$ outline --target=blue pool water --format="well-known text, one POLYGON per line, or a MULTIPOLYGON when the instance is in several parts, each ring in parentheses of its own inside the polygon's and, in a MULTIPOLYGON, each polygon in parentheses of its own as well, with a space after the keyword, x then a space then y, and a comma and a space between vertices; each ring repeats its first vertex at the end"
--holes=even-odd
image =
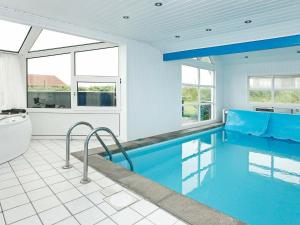
MULTIPOLYGON (((134 150, 128 152, 133 162, 135 172, 175 191, 238 219, 251 225, 300 225, 300 143, 251 136, 233 132, 224 131, 222 127, 206 132, 134 150)), ((113 156, 115 162, 127 168, 127 163, 119 153, 113 156)))

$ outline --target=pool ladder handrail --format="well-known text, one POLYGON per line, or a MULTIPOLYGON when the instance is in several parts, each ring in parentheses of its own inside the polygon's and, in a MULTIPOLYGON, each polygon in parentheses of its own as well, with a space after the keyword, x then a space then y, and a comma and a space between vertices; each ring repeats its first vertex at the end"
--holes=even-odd
MULTIPOLYGON (((61 168, 65 169, 69 169, 73 167, 72 166, 70 163, 70 139, 72 130, 76 127, 80 125, 84 125, 89 127, 92 130, 94 130, 94 127, 89 123, 84 121, 80 121, 71 126, 68 131, 66 137, 66 156, 65 165, 61 168)), ((104 143, 103 141, 97 133, 95 135, 98 140, 103 147, 107 153, 109 157, 110 161, 112 161, 112 155, 107 147, 104 143)))
MULTIPOLYGON (((86 184, 90 182, 91 181, 88 177, 88 148, 89 142, 92 136, 98 132, 101 131, 105 131, 110 134, 119 149, 128 162, 130 167, 130 170, 133 171, 133 165, 128 155, 120 143, 115 135, 109 128, 105 127, 98 127, 91 131, 86 138, 84 145, 84 149, 83 170, 83 177, 81 181, 79 181, 83 184, 86 184)), ((103 142, 103 147, 108 149, 107 147, 103 142)))

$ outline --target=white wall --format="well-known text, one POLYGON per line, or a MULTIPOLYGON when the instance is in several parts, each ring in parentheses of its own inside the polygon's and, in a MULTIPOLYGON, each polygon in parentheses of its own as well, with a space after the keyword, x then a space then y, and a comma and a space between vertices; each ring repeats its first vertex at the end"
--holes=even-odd
POLYGON ((127 46, 127 120, 127 125, 128 139, 134 139, 148 136, 171 131, 177 130, 181 128, 181 65, 177 62, 162 62, 162 53, 157 49, 147 44, 141 43, 135 43, 127 46))
MULTIPOLYGON (((232 63, 227 63, 225 62, 223 66, 224 80, 223 94, 224 98, 224 107, 228 108, 247 109, 253 109, 253 106, 257 106, 257 104, 252 104, 248 103, 247 96, 247 80, 248 76, 281 75, 291 75, 300 74, 300 58, 296 59, 284 60, 284 56, 281 60, 264 60, 261 62, 251 62, 247 62, 245 59, 244 62, 232 63)), ((269 106, 268 104, 264 104, 265 106, 269 106)))

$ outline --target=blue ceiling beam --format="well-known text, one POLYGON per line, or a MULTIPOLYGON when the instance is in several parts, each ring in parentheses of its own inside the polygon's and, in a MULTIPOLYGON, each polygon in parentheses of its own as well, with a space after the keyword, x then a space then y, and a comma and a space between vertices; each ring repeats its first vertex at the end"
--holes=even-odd
POLYGON ((272 49, 297 46, 300 45, 300 35, 293 35, 289 36, 267 39, 247 42, 232 44, 218 46, 203 48, 189 50, 167 53, 163 54, 163 61, 170 61, 191 58, 198 57, 213 56, 229 54, 248 52, 255 51, 272 49))

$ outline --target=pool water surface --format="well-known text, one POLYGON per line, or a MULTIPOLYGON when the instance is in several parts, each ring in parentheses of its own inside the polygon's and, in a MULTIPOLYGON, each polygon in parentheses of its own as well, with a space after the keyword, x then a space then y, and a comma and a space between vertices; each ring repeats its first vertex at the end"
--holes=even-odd
MULTIPOLYGON (((135 172, 199 202, 251 225, 300 225, 300 143, 288 141, 281 141, 276 139, 256 137, 234 132, 228 132, 221 128, 213 130, 129 151, 128 154, 133 163, 135 172)), ((120 154, 113 155, 113 161, 127 168, 127 163, 120 154)))

